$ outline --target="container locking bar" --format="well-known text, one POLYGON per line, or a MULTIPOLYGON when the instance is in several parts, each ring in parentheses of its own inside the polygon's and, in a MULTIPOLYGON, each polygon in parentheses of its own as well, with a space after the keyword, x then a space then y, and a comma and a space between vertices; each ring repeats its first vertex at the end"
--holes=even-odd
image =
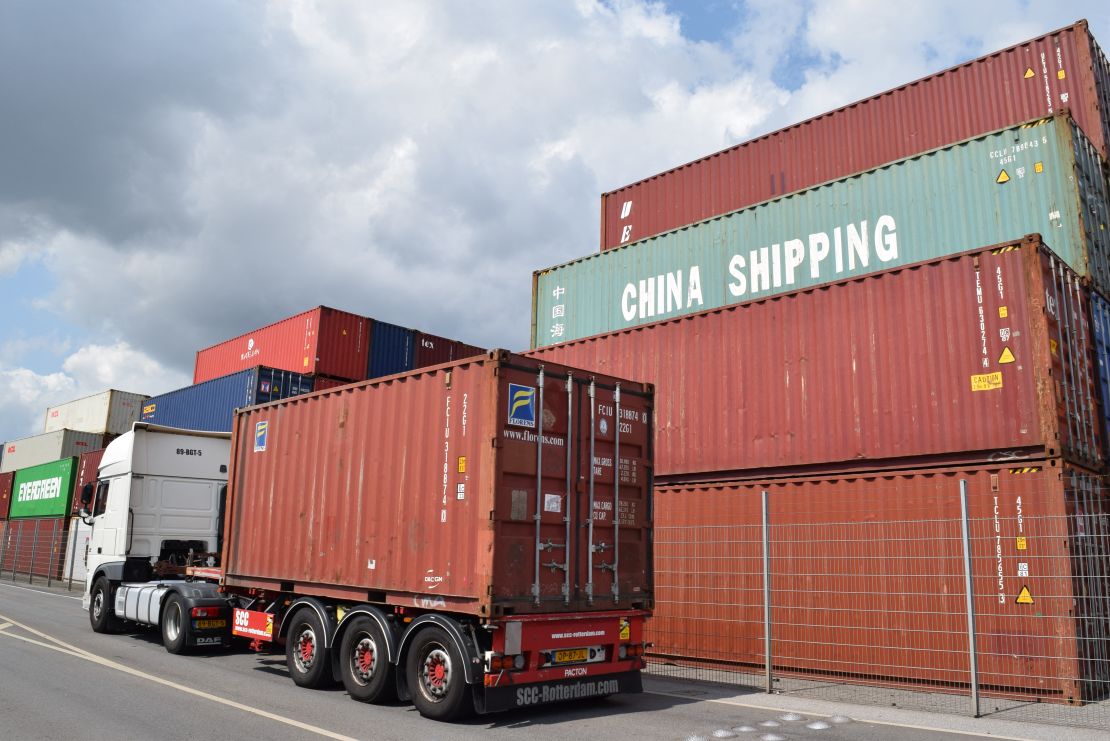
POLYGON ((536 410, 535 416, 536 420, 536 485, 534 518, 535 526, 535 550, 534 581, 532 588, 534 603, 538 605, 540 601, 540 556, 542 548, 541 539, 542 493, 543 419, 544 377, 544 370, 541 365, 538 373, 537 382, 538 386, 536 410))
POLYGON ((620 392, 620 384, 617 383, 614 391, 615 417, 614 421, 615 429, 613 472, 614 479, 613 490, 613 544, 614 554, 612 568, 612 592, 614 602, 619 602, 620 596, 618 572, 619 564, 620 496, 620 481, 621 477, 620 462, 621 399, 620 392))
POLYGON ((595 451, 596 437, 595 433, 596 423, 596 383, 592 378, 588 390, 590 409, 589 467, 587 524, 588 534, 587 563, 587 579, 586 590, 587 602, 593 604, 593 573, 594 569, 593 556, 595 548, 594 543, 594 521, 593 517, 595 497, 595 451))
POLYGON ((574 385, 572 373, 568 372, 566 381, 567 401, 566 444, 566 457, 565 488, 566 496, 563 517, 565 528, 565 575, 563 589, 564 604, 570 605, 570 572, 572 524, 571 517, 573 482, 572 463, 573 397, 574 385))

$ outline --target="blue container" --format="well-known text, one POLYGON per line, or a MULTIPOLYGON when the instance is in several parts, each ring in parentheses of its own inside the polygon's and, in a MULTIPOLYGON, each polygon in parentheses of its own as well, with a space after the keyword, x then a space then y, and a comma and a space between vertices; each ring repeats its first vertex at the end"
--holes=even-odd
POLYGON ((261 366, 221 377, 151 398, 144 404, 141 417, 142 421, 173 427, 195 430, 231 432, 234 409, 309 393, 314 390, 314 378, 308 375, 261 366))
POLYGON ((374 378, 413 370, 416 331, 384 322, 374 320, 371 334, 368 369, 368 378, 374 378))
POLYGON ((1101 405, 1100 418, 1104 446, 1110 451, 1110 400, 1110 302, 1092 289, 1091 294, 1091 320, 1093 325, 1094 347, 1097 363, 1097 372, 1101 405))

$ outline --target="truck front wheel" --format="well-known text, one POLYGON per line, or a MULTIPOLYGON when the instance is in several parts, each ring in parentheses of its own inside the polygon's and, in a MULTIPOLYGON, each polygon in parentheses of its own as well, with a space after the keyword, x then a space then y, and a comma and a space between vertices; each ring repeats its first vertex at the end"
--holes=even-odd
POLYGON ((187 644, 187 634, 188 622, 185 616, 185 610, 181 596, 177 594, 171 594, 167 599, 163 612, 161 622, 162 640, 166 650, 172 654, 180 654, 185 651, 187 644))
POLYGON ((293 617, 287 635, 286 645, 287 667, 294 682, 299 686, 313 689, 322 687, 331 680, 329 652, 325 646, 325 629, 315 611, 306 607, 297 611, 293 617))
POLYGON ((90 623, 94 632, 101 633, 111 633, 120 629, 120 621, 112 615, 112 591, 110 581, 105 577, 101 576, 94 583, 90 597, 89 613, 90 623))
POLYGON ((416 637, 414 644, 407 657, 406 674, 409 690, 414 706, 423 716, 434 720, 447 721, 459 718, 473 708, 466 705, 470 697, 464 676, 463 661, 452 639, 443 629, 434 626, 423 629, 416 637))
POLYGON ((340 673, 344 687, 352 698, 361 702, 376 703, 395 699, 396 689, 393 677, 393 667, 388 658, 387 646, 383 632, 377 622, 370 617, 360 616, 353 619, 343 636, 340 649, 340 673))

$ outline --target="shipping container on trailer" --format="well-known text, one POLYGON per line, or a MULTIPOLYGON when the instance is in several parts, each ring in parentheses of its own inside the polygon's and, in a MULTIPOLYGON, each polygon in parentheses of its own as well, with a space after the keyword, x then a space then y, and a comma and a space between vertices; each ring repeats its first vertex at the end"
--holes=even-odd
POLYGON ((601 205, 601 246, 604 251, 674 229, 919 153, 1068 108, 1103 159, 1110 157, 1110 67, 1084 20, 1072 25, 765 135, 604 194, 601 205))
POLYGON ((71 429, 86 432, 119 435, 129 430, 134 422, 138 421, 143 403, 150 395, 111 390, 49 408, 46 413, 44 433, 62 429, 71 429))
POLYGON ((262 366, 207 381, 150 398, 143 406, 141 421, 158 425, 193 430, 223 432, 231 432, 234 409, 313 392, 316 382, 314 378, 304 374, 262 366))
POLYGON ((1103 291, 1110 285, 1110 199, 1102 163, 1094 147, 1064 113, 889 164, 876 170, 820 186, 653 237, 635 246, 606 251, 534 274, 532 345, 536 347, 585 337, 944 256, 973 245, 987 245, 1041 232, 1067 264, 1103 291))
POLYGON ((987 694, 1022 695, 1041 700, 1076 703, 1104 696, 1109 682, 1105 615, 1110 503, 1103 478, 1055 459, 1015 468, 999 463, 873 473, 659 486, 655 489, 656 610, 647 630, 657 656, 745 668, 764 665, 761 491, 767 491, 772 590, 772 659, 775 673, 857 680, 945 691, 966 691, 970 680, 961 530, 960 480, 966 480, 980 688, 987 694))
POLYGON ((415 340, 416 331, 400 326, 373 319, 373 326, 366 378, 376 378, 412 370, 414 366, 415 340))
POLYGON ((484 354, 486 350, 472 345, 418 331, 415 336, 414 368, 421 368, 484 354))
POLYGON ((80 495, 84 486, 89 483, 95 485, 98 479, 98 470, 105 451, 101 449, 82 454, 78 459, 70 515, 77 515, 81 507, 80 495))
POLYGON ((10 498, 15 472, 10 472, 0 473, 0 520, 7 520, 10 504, 10 498))
POLYGON ((1097 469, 1105 463, 1088 294, 1080 279, 1034 235, 1024 240, 835 283, 536 350, 528 355, 611 375, 638 379, 656 385, 656 479, 702 475, 712 478, 799 467, 858 469, 901 466, 923 458, 982 460, 993 454, 1019 459, 1060 456, 1097 469))
POLYGON ((63 429, 4 443, 4 455, 0 467, 0 472, 8 472, 79 455, 86 452, 103 448, 113 436, 102 434, 63 429))
POLYGON ((0 574, 29 575, 58 580, 62 577, 68 535, 69 517, 36 517, 9 520, 4 523, 3 536, 0 540, 0 574))
POLYGON ((650 607, 650 464, 652 393, 648 387, 499 351, 490 355, 239 411, 233 432, 227 534, 223 555, 224 586, 363 600, 369 594, 382 603, 409 608, 435 607, 481 617, 650 607), (541 567, 536 558, 559 563, 566 557, 555 551, 572 542, 568 569, 541 567))
POLYGON ((364 317, 325 306, 320 306, 201 350, 196 355, 194 385, 261 365, 304 374, 319 374, 358 381, 365 377, 371 321, 364 317))

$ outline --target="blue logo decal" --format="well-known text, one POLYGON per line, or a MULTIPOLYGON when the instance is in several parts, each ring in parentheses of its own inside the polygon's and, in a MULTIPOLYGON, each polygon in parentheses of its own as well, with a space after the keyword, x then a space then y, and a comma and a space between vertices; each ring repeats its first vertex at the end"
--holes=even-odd
POLYGON ((509 383, 509 406, 508 423, 514 425, 534 428, 536 419, 535 406, 536 388, 509 383))
POLYGON ((254 452, 262 452, 266 451, 268 427, 268 421, 261 421, 256 423, 255 436, 254 452))

